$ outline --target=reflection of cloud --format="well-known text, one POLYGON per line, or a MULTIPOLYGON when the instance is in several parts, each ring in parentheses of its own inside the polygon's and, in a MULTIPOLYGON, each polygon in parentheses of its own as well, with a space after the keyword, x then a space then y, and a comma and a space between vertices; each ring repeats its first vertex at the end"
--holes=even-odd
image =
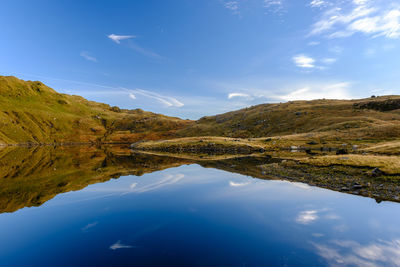
POLYGON ((113 250, 121 249, 126 248, 133 248, 133 246, 127 245, 122 244, 120 240, 117 241, 117 242, 110 246, 110 249, 113 250))
POLYGON ((174 174, 168 174, 161 179, 157 181, 154 183, 143 186, 140 187, 136 185, 132 188, 131 186, 131 188, 133 192, 141 193, 151 191, 156 190, 165 186, 174 184, 183 179, 186 176, 183 174, 178 174, 172 175, 174 174))
POLYGON ((400 266, 400 239, 395 239, 391 241, 386 241, 380 240, 373 243, 363 245, 357 242, 349 240, 335 240, 323 245, 323 244, 312 243, 317 250, 318 255, 319 255, 328 261, 329 265, 334 266, 384 266, 400 266))
POLYGON ((340 216, 336 214, 332 213, 328 214, 324 217, 327 219, 334 220, 340 219, 340 216))
POLYGON ((291 182, 291 186, 292 185, 299 188, 307 190, 310 190, 311 188, 311 186, 307 184, 298 182, 291 182))
POLYGON ((338 225, 337 225, 333 227, 333 231, 334 230, 338 232, 344 232, 348 230, 350 228, 346 225, 342 224, 338 225))
POLYGON ((90 223, 85 226, 82 228, 81 229, 82 232, 86 232, 91 228, 95 227, 98 223, 97 220, 96 222, 90 223))
POLYGON ((312 233, 312 236, 315 237, 319 238, 324 236, 324 234, 320 233, 312 233))
POLYGON ((230 180, 229 185, 232 187, 238 187, 245 186, 249 184, 249 182, 242 183, 238 183, 231 181, 230 180))
POLYGON ((137 185, 137 183, 133 183, 130 185, 130 189, 134 189, 137 185))
POLYGON ((300 212, 296 219, 296 222, 302 224, 309 224, 318 219, 319 218, 317 210, 308 210, 300 212))

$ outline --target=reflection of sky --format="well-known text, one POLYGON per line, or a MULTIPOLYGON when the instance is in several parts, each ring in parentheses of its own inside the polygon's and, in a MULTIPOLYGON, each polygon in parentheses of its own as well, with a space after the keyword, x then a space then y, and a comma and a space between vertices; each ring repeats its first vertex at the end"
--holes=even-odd
POLYGON ((129 176, 90 186, 83 190, 59 195, 40 207, 22 209, 12 214, 0 214, 0 261, 5 265, 39 265, 44 266, 101 264, 105 265, 134 264, 138 265, 168 263, 172 265, 205 265, 209 264, 220 265, 244 264, 263 265, 305 265, 395 266, 400 264, 400 204, 384 202, 377 204, 374 200, 284 181, 265 181, 212 169, 205 169, 195 165, 189 165, 137 177, 129 176))

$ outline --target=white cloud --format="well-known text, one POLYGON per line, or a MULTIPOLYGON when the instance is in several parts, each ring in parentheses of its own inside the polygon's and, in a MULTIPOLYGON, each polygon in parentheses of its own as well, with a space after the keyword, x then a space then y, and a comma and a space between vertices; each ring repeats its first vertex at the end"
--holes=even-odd
POLYGON ((350 84, 346 82, 341 82, 343 83, 338 83, 325 85, 321 85, 309 86, 293 91, 289 94, 278 96, 278 98, 288 101, 299 100, 305 100, 324 99, 322 98, 329 99, 350 99, 351 97, 348 91, 350 84))
POLYGON ((246 98, 250 98, 252 97, 248 94, 242 93, 229 93, 228 95, 228 99, 230 99, 238 97, 246 98))
POLYGON ((184 104, 175 98, 167 96, 164 96, 160 94, 151 91, 140 89, 136 89, 132 90, 124 88, 121 88, 129 92, 129 97, 132 99, 136 99, 138 94, 139 95, 159 101, 158 102, 162 104, 166 107, 180 107, 184 106, 184 104))
POLYGON ((296 218, 296 222, 302 224, 309 224, 318 219, 319 218, 317 210, 307 210, 299 213, 299 214, 296 218))
POLYGON ((124 249, 129 248, 133 248, 133 246, 127 245, 122 244, 120 240, 117 241, 117 242, 113 244, 109 247, 111 250, 124 249))
POLYGON ((129 97, 134 100, 136 99, 136 97, 133 93, 129 93, 129 97))
POLYGON ((98 61, 95 57, 91 56, 89 52, 85 51, 82 51, 80 54, 80 56, 89 61, 96 62, 98 61))
POLYGON ((294 56, 292 59, 296 65, 297 66, 303 68, 313 68, 315 67, 314 62, 315 64, 315 60, 312 58, 303 54, 299 54, 301 55, 294 56))
POLYGON ((342 1, 340 1, 332 8, 323 13, 321 17, 312 27, 310 35, 324 34, 330 38, 338 38, 351 36, 357 33, 361 33, 365 35, 374 37, 383 36, 387 38, 400 38, 400 6, 398 2, 391 0, 381 0, 375 1, 359 0, 355 0, 344 5, 342 1))
POLYGON ((249 182, 243 183, 239 183, 231 181, 230 180, 229 185, 232 187, 240 187, 245 186, 249 184, 249 182))
POLYGON ((322 7, 327 5, 328 3, 326 1, 322 0, 312 0, 309 5, 312 7, 322 7))
POLYGON ((118 44, 120 43, 120 41, 128 39, 135 38, 135 36, 133 35, 121 35, 111 34, 107 36, 109 38, 118 44))

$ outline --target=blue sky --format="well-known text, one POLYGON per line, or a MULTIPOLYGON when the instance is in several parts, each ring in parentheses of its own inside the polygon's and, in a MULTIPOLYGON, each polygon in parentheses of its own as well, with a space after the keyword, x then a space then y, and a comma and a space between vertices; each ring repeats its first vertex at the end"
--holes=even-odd
POLYGON ((81 95, 89 99, 131 109, 139 108, 164 114, 194 119, 261 103, 302 99, 333 98, 347 99, 387 94, 400 94, 400 2, 396 0, 206 0, 87 1, 2 0, 0 50, 0 75, 11 75, 30 80, 40 80, 60 92, 81 95))

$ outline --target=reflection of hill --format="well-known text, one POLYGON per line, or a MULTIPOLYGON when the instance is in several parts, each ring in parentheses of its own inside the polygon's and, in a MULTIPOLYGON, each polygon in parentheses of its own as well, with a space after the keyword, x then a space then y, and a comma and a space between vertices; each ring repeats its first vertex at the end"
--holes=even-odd
POLYGON ((371 175, 371 170, 367 168, 343 166, 334 166, 322 167, 303 164, 294 161, 282 160, 266 156, 264 157, 254 157, 248 156, 215 161, 209 160, 200 161, 197 163, 206 168, 214 168, 266 180, 285 180, 293 182, 298 182, 342 192, 374 198, 379 202, 384 200, 400 202, 400 197, 399 193, 400 183, 399 176, 384 176, 386 175, 378 176, 371 175))
POLYGON ((99 148, 91 147, 35 147, 31 148, 23 147, 8 147, 0 150, 0 212, 12 212, 24 207, 38 206, 61 193, 82 189, 91 184, 102 182, 125 175, 139 175, 191 163, 192 161, 183 159, 134 153, 129 150, 116 147, 99 148))
POLYGON ((276 180, 281 179, 296 182, 300 182, 325 188, 374 198, 378 201, 383 200, 399 201, 398 189, 400 184, 398 177, 374 177, 366 173, 371 171, 365 168, 355 168, 342 166, 320 167, 315 167, 286 160, 282 160, 268 156, 250 156, 238 157, 225 155, 224 157, 217 156, 213 158, 210 156, 203 159, 187 158, 182 155, 169 154, 161 155, 133 152, 129 149, 113 146, 109 146, 100 148, 83 146, 67 147, 47 147, 7 147, 0 150, 0 212, 12 212, 24 207, 39 206, 61 193, 82 189, 91 184, 108 181, 112 178, 128 175, 140 176, 144 174, 182 165, 196 163, 206 168, 213 168, 267 180, 276 180))

